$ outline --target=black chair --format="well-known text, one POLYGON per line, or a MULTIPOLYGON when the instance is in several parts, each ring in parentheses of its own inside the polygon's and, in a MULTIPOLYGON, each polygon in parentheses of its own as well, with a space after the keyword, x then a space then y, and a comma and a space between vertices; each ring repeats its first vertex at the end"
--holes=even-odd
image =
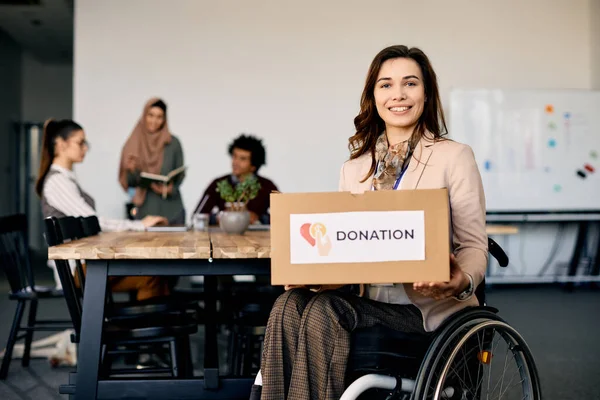
MULTIPOLYGON (((62 218, 57 221, 59 225, 60 232, 65 232, 67 240, 62 240, 62 237, 60 242, 63 242, 80 239, 86 237, 80 222, 77 218, 71 216, 62 218)), ((78 294, 81 298, 83 289, 85 285, 85 276, 82 264, 80 260, 75 260, 77 277, 79 281, 80 285, 76 290, 78 291, 78 294)))
POLYGON ((100 233, 101 229, 98 218, 95 216, 89 216, 87 217, 79 217, 80 224, 84 234, 86 237, 90 236, 94 236, 100 233))
POLYGON ((63 297, 63 292, 52 287, 36 286, 26 241, 27 233, 27 219, 24 213, 0 218, 0 265, 8 281, 10 288, 9 299, 17 301, 17 305, 8 339, 4 356, 0 370, 0 379, 4 380, 7 376, 14 346, 18 340, 25 339, 25 346, 21 364, 25 367, 29 366, 31 345, 34 331, 62 331, 73 327, 69 320, 47 320, 37 319, 37 310, 39 299, 59 299, 63 297), (27 303, 29 303, 29 312, 27 326, 22 327, 21 322, 27 303), (20 336, 19 332, 26 332, 20 336))
MULTIPOLYGON (((189 336, 197 332, 198 323, 196 313, 181 307, 177 309, 150 304, 122 308, 125 312, 119 313, 114 311, 106 316, 102 337, 103 345, 102 363, 99 375, 104 378, 115 375, 169 373, 176 378, 188 378, 193 376, 193 369, 190 351, 189 336), (115 354, 153 352, 161 350, 165 345, 169 346, 171 368, 152 368, 141 370, 137 368, 127 368, 117 369, 110 367, 115 354)), ((80 335, 82 318, 82 300, 81 291, 77 290, 68 262, 64 260, 56 260, 57 270, 63 286, 64 294, 76 333, 72 339, 77 344, 80 335)), ((77 227, 79 220, 68 217, 63 219, 49 218, 45 219, 46 237, 49 246, 54 246, 72 240, 78 239, 82 229, 77 227)), ((70 389, 62 387, 63 393, 67 393, 70 389)))

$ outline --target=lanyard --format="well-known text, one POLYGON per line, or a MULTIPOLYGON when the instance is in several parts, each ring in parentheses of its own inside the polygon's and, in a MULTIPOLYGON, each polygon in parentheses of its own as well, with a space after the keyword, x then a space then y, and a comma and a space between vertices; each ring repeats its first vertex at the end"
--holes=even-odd
MULTIPOLYGON (((401 171, 394 184, 393 189, 393 190, 397 190, 402 179, 407 169, 413 154, 412 150, 409 150, 409 151, 403 163, 403 165, 401 171)), ((379 162, 378 160, 376 167, 376 171, 377 171, 379 166, 379 162)), ((372 189, 370 190, 375 190, 374 188, 374 184, 372 184, 372 189)))

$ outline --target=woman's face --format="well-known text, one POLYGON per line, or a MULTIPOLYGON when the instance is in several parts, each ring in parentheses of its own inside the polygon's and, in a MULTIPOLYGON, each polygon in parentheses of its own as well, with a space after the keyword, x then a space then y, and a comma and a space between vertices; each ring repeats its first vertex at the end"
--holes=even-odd
POLYGON ((145 121, 146 129, 151 133, 155 133, 160 130, 163 126, 165 121, 165 114, 161 108, 157 107, 151 107, 148 111, 145 117, 145 121))
POLYGON ((374 89, 374 97, 378 113, 385 123, 387 128, 391 127, 405 129, 414 128, 423 112, 425 100, 425 88, 421 70, 418 64, 410 58, 396 58, 385 61, 381 66, 374 89))
POLYGON ((72 134, 66 140, 59 137, 56 142, 56 156, 66 159, 73 163, 79 163, 83 161, 88 150, 88 144, 86 140, 85 132, 82 130, 72 131, 72 134))

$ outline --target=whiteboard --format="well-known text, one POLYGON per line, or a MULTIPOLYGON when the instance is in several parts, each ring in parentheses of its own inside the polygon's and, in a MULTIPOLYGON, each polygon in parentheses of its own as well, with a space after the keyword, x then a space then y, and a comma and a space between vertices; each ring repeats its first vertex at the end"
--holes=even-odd
POLYGON ((580 90, 510 90, 488 89, 455 89, 450 91, 449 116, 449 138, 472 146, 483 181, 488 213, 515 212, 519 213, 540 212, 591 212, 600 210, 600 92, 580 90))

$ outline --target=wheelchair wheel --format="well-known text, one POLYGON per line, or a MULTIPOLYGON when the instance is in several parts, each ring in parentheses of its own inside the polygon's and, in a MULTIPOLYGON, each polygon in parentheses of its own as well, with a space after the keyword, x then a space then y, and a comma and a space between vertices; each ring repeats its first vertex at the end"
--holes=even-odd
POLYGON ((477 318, 463 323, 457 328, 446 335, 430 353, 429 361, 420 375, 412 398, 416 400, 505 400, 519 399, 536 400, 542 399, 539 380, 533 357, 525 341, 516 330, 497 317, 491 318, 477 318))

